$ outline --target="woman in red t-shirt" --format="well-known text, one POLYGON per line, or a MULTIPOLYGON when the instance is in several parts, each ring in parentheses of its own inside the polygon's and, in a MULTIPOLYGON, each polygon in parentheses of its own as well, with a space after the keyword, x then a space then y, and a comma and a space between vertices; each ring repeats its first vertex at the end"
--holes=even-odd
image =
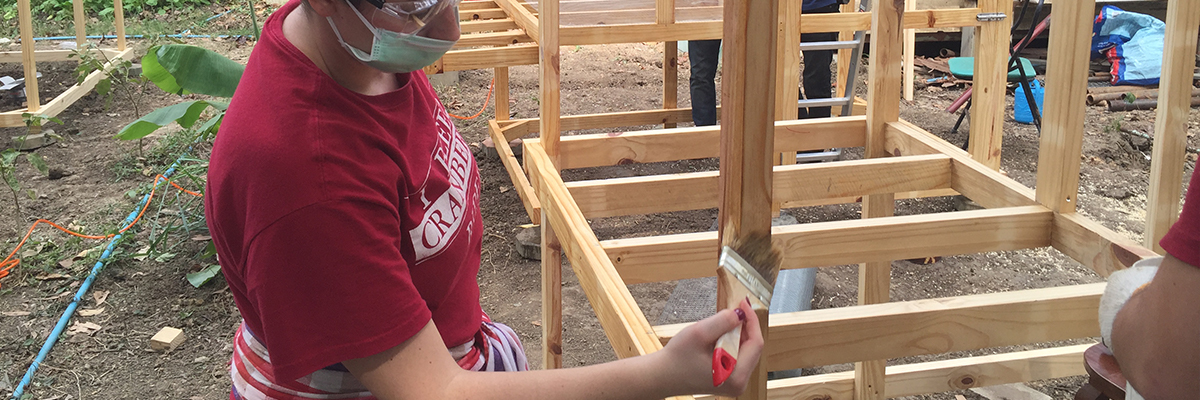
POLYGON ((231 368, 235 399, 378 399, 541 398, 647 399, 694 393, 741 394, 764 345, 758 323, 748 305, 718 313, 681 332, 660 352, 590 367, 508 373, 477 373, 472 371, 526 370, 520 343, 511 329, 488 320, 480 308, 477 277, 483 228, 479 209, 480 179, 474 159, 420 69, 437 60, 459 38, 457 0, 305 0, 292 0, 268 19, 213 145, 205 207, 223 270, 244 321, 235 338, 235 352, 231 368), (745 326, 738 366, 724 385, 712 387, 712 357, 717 337, 739 325, 745 326))

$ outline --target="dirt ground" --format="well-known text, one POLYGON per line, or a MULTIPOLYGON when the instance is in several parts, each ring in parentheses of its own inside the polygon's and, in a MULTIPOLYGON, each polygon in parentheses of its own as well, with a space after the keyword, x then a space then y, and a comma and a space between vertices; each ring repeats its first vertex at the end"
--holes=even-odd
MULTIPOLYGON (((219 399, 228 398, 230 342, 239 318, 225 282, 219 277, 196 290, 183 277, 203 262, 203 230, 174 236, 177 256, 161 260, 132 258, 152 239, 150 229, 138 228, 126 239, 96 280, 91 292, 108 293, 101 303, 89 293, 79 308, 104 311, 92 316, 75 316, 71 322, 94 323, 98 330, 82 326, 73 334, 64 334, 34 378, 28 392, 34 399, 149 398, 219 399), (164 325, 182 328, 188 338, 180 348, 168 353, 149 352, 148 339, 164 325)), ((0 230, 8 253, 37 217, 82 227, 91 232, 114 228, 136 204, 127 191, 146 185, 178 155, 167 157, 173 135, 165 132, 142 144, 116 141, 111 135, 137 116, 121 101, 106 109, 105 100, 93 94, 84 98, 61 115, 65 125, 52 127, 66 138, 63 142, 36 150, 51 167, 67 172, 62 179, 50 180, 23 163, 16 172, 24 188, 35 190, 34 199, 22 198, 19 212, 5 191, 0 191, 0 230)), ((474 147, 484 183, 482 203, 486 229, 479 281, 484 309, 496 320, 516 328, 535 368, 540 367, 540 271, 538 262, 521 258, 513 248, 513 237, 528 219, 501 163, 482 150, 491 107, 478 120, 458 121, 459 130, 474 147)), ((33 250, 0 288, 0 395, 11 393, 94 261, 94 253, 65 267, 58 263, 102 242, 73 239, 43 226, 22 251, 33 250)), ((1114 113, 1088 107, 1079 206, 1082 213, 1119 232, 1140 240, 1145 216, 1149 145, 1114 128, 1153 132, 1154 111, 1114 113)), ((1102 281, 1095 273, 1051 249, 954 256, 926 266, 902 261, 893 262, 892 299, 896 301, 1076 284, 1102 281)), ((661 108, 661 47, 651 43, 563 48, 562 113, 577 114, 661 108)), ((570 268, 564 265, 564 365, 580 367, 616 358, 570 268)), ((709 230, 716 215, 715 209, 667 214, 593 220, 593 226, 600 240, 709 230)), ((915 102, 902 104, 901 116, 958 145, 965 139, 965 129, 955 136, 948 133, 956 117, 942 110, 965 88, 919 88, 915 102)), ((1039 134, 1034 127, 1014 123, 1009 116, 1005 126, 1003 169, 1017 181, 1034 188, 1039 134)), ((473 115, 483 103, 492 75, 490 71, 465 71, 457 84, 438 88, 445 103, 455 115, 473 115)), ((823 267, 818 275, 814 308, 844 307, 855 303, 856 267, 823 267)), ((574 180, 716 169, 715 159, 564 171, 565 179, 574 180)), ((538 101, 536 66, 512 67, 511 117, 536 117, 538 101)), ((633 284, 630 289, 650 321, 657 319, 675 283, 633 284)), ((784 210, 804 222, 857 219, 858 204, 784 210)), ((901 201, 896 214, 916 214, 954 210, 951 198, 901 201)), ((1069 398, 1082 381, 1077 378, 1031 384, 1056 398, 1069 398)), ((196 42, 244 62, 250 47, 231 42, 196 42)), ((688 106, 688 68, 684 57, 679 90, 680 106, 688 106)), ((147 109, 179 101, 152 91, 147 96, 147 109)), ((1200 111, 1192 109, 1188 130, 1200 132, 1200 111)), ((971 391, 920 397, 952 400, 954 394, 980 399, 971 391)), ((930 360, 935 356, 892 360, 893 364, 930 360)), ((206 147, 200 144, 191 154, 205 160, 206 147)), ((820 368, 820 373, 847 369, 843 365, 820 368)), ((1195 169, 1195 156, 1190 156, 1186 177, 1195 169)), ((4 129, 5 136, 21 135, 22 129, 4 129)), ((1200 148, 1200 139, 1191 135, 1188 145, 1200 148)), ((6 64, 0 74, 14 74, 6 64)), ((155 210, 160 216, 179 211, 155 210)), ((975 354, 1012 349, 990 349, 975 354)), ((48 69, 69 69, 69 64, 48 69)))

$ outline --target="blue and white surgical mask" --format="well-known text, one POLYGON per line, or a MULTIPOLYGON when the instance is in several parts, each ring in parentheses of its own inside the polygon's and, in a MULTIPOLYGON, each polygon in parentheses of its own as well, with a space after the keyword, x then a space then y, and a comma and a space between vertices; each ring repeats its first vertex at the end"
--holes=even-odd
MULTIPOLYGON (((382 71, 392 73, 406 73, 416 71, 432 64, 453 47, 456 41, 431 38, 423 35, 432 24, 423 24, 415 33, 400 33, 376 27, 355 7, 346 0, 347 4, 364 24, 373 34, 373 43, 369 53, 354 47, 345 42, 332 18, 326 17, 341 45, 354 57, 365 64, 382 71)), ((453 19, 455 24, 459 24, 456 14, 453 19)))

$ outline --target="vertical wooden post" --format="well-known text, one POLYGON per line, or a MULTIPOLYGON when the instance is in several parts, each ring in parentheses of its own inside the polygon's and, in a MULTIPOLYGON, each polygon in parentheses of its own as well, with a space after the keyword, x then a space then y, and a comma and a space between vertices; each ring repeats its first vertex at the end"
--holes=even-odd
MULTIPOLYGON (((678 43, 674 41, 664 42, 663 51, 663 109, 669 109, 678 108, 678 43)), ((658 25, 665 27, 675 22, 675 0, 656 0, 656 21, 658 25)), ((674 128, 677 124, 671 123, 664 123, 664 128, 674 128)))
MULTIPOLYGON (((915 39, 916 29, 904 29, 904 44, 903 87, 903 96, 906 101, 913 101, 914 95, 914 90, 915 70, 914 66, 915 52, 915 39)), ((913 11, 917 10, 916 0, 907 0, 905 4, 905 11, 913 11)))
POLYGON ((125 35, 124 14, 122 0, 114 0, 114 24, 118 50, 122 51, 126 50, 127 42, 125 35))
MULTIPOLYGON (((976 27, 973 26, 969 27, 960 27, 960 39, 961 37, 959 56, 966 57, 970 57, 974 56, 975 47, 976 27)), ((977 8, 977 0, 962 0, 961 8, 977 8)))
POLYGON ((540 0, 538 17, 539 45, 540 112, 539 117, 541 143, 549 158, 558 165, 560 157, 559 148, 560 124, 560 51, 559 28, 559 0, 540 0))
MULTIPOLYGON (((974 60, 973 91, 970 124, 970 146, 969 151, 975 160, 994 170, 1000 169, 1004 117, 1007 109, 1005 98, 1006 93, 1007 63, 1009 57, 1011 16, 1013 4, 1011 0, 980 0, 980 13, 1003 13, 1009 17, 1000 21, 982 22, 979 32, 978 43, 974 60)), ((1086 14, 1091 15, 1090 10, 1086 14)))
POLYGON ((74 15, 74 25, 76 36, 76 44, 79 49, 83 48, 86 42, 86 25, 83 0, 72 0, 74 15))
MULTIPOLYGON (((738 237, 751 234, 769 234, 772 209, 771 174, 774 157, 773 144, 776 76, 777 25, 780 0, 730 0, 724 4, 724 44, 722 87, 722 110, 719 190, 720 194, 719 229, 720 244, 726 245, 738 237)), ((740 399, 766 399, 766 363, 760 361, 751 376, 747 390, 740 399)), ((735 308, 741 300, 721 289, 731 282, 718 283, 718 308, 735 308)), ((768 318, 766 309, 758 313, 763 334, 767 336, 768 318)))
POLYGON ((508 67, 496 67, 494 70, 494 77, 495 81, 493 90, 495 91, 495 116, 496 120, 508 120, 510 116, 509 99, 510 92, 509 75, 508 67))
POLYGON ((1078 0, 1055 3, 1054 24, 1049 37, 1044 111, 1038 162, 1036 196, 1037 201, 1054 212, 1063 214, 1075 212, 1078 192, 1081 153, 1086 104, 1083 100, 1087 90, 1087 77, 1095 0, 1078 0))
POLYGON ((542 278, 542 331, 543 369, 553 369, 562 368, 562 290, 561 259, 562 252, 560 243, 547 218, 547 213, 543 212, 541 216, 541 256, 542 278))
MULTIPOLYGON (((852 65, 852 49, 839 49, 837 52, 837 74, 835 83, 838 89, 833 97, 844 96, 852 96, 855 94, 846 92, 851 88, 846 83, 850 68, 857 68, 857 65, 852 65)), ((847 4, 840 5, 840 13, 858 12, 858 2, 854 0, 847 4)), ((854 39, 854 31, 850 30, 844 30, 839 32, 838 41, 849 41, 854 39)), ((835 112, 840 114, 840 110, 835 108, 830 111, 835 112)))
POLYGON ((1180 210, 1179 202, 1185 161, 1191 84, 1193 79, 1194 53, 1197 48, 1197 38, 1200 27, 1200 0, 1173 0, 1168 3, 1160 92, 1155 130, 1147 205, 1147 216, 1144 245, 1161 254, 1166 253, 1158 243, 1178 218, 1180 210))
MULTIPOLYGON (((866 156, 870 158, 885 157, 889 155, 885 144, 887 123, 898 121, 902 79, 903 20, 904 0, 874 0, 872 7, 871 50, 872 54, 868 69, 869 82, 868 89, 866 156)), ((858 295, 860 304, 874 304, 888 302, 890 295, 890 261, 865 263, 860 265, 858 295)), ((862 400, 885 399, 884 379, 886 360, 867 360, 855 364, 855 399, 862 400)), ((862 218, 888 217, 894 214, 894 194, 864 196, 862 218)))
POLYGON ((25 90, 27 102, 27 111, 31 113, 36 113, 40 108, 40 100, 38 90, 38 85, 35 61, 35 51, 33 37, 32 17, 31 12, 30 0, 18 0, 18 9, 19 27, 21 38, 21 44, 25 81, 25 90))
MULTIPOLYGON (((788 120, 794 120, 798 118, 797 104, 799 99, 801 53, 799 49, 800 43, 800 22, 802 10, 802 0, 782 0, 779 5, 778 25, 776 58, 777 84, 775 92, 775 120, 779 121, 788 120)), ((788 165, 796 163, 796 151, 780 152, 779 164, 788 165)), ((775 204, 773 209, 778 210, 779 204, 775 204)))

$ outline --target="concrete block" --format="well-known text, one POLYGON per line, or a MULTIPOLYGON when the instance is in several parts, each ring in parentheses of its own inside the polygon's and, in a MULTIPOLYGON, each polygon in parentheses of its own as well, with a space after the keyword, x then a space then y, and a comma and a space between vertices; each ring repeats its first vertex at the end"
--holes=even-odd
MULTIPOLYGON (((55 139, 45 133, 32 134, 12 137, 12 144, 14 148, 20 151, 25 151, 32 150, 50 145, 56 143, 55 139)), ((54 131, 45 130, 50 133, 54 131)))
POLYGON ((524 258, 534 260, 541 260, 540 226, 522 228, 515 237, 514 244, 519 255, 524 258))
POLYGON ((435 87, 440 87, 457 85, 459 82, 459 71, 451 71, 449 72, 445 72, 428 76, 430 83, 435 87))

